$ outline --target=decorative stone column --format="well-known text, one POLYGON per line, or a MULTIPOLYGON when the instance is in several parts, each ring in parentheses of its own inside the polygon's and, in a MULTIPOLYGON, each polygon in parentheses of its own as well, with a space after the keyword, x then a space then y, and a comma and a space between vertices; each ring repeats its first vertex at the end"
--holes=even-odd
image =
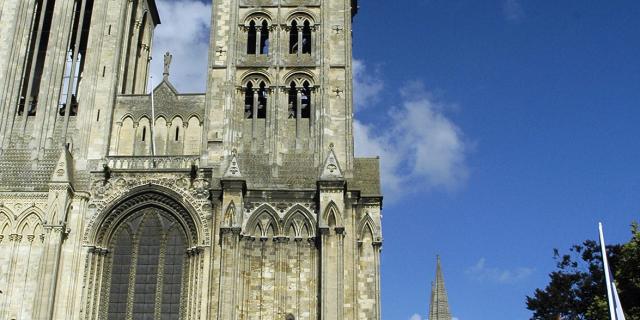
POLYGON ((346 186, 345 180, 322 180, 318 181, 319 207, 319 218, 318 227, 320 234, 320 296, 321 314, 320 319, 325 320, 342 320, 343 316, 344 278, 344 254, 343 241, 345 230, 342 220, 342 216, 344 213, 344 194, 346 186))
POLYGON ((221 182, 222 188, 221 210, 217 210, 215 219, 217 226, 216 232, 219 232, 218 252, 217 256, 219 260, 219 275, 217 283, 219 295, 217 302, 217 313, 214 318, 220 320, 229 320, 236 319, 238 301, 237 288, 241 286, 240 266, 239 257, 239 245, 242 222, 242 211, 244 207, 244 197, 246 193, 246 182, 242 176, 238 164, 236 154, 234 149, 229 162, 229 165, 221 182))

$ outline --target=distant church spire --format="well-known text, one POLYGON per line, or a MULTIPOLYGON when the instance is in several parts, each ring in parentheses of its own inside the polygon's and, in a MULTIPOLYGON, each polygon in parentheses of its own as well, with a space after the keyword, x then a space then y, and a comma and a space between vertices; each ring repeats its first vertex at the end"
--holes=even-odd
POLYGON ((447 294, 445 289, 444 280, 441 268, 440 259, 437 255, 437 260, 436 277, 435 282, 432 282, 432 286, 430 306, 429 315, 429 320, 451 320, 452 318, 449 309, 447 294))

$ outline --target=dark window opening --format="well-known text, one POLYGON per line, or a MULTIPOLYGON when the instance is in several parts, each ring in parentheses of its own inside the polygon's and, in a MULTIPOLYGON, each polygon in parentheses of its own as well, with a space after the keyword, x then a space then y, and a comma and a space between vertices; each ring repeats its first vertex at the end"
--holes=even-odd
POLYGON ((304 25, 302 32, 302 53, 305 54, 310 54, 311 52, 311 29, 310 22, 305 20, 304 25))
POLYGON ((258 93, 258 107, 257 118, 261 119, 265 119, 266 118, 266 114, 267 98, 268 93, 266 89, 266 85, 263 81, 262 83, 261 81, 260 86, 258 93))
MULTIPOLYGON (((78 106, 78 102, 76 96, 72 94, 70 103, 71 107, 71 111, 70 116, 74 116, 77 115, 78 106)), ((58 112, 60 116, 64 116, 66 112, 67 106, 66 100, 65 98, 65 102, 60 104, 58 111, 58 112)))
POLYGON ((252 119, 253 117, 253 85, 250 81, 246 86, 245 90, 245 94, 244 113, 244 118, 247 119, 252 119))
POLYGON ((76 9, 70 42, 70 45, 67 51, 66 59, 59 103, 59 114, 64 115, 69 108, 70 111, 69 116, 76 116, 78 109, 78 95, 86 60, 86 54, 91 21, 93 4, 93 0, 86 0, 84 12, 84 16, 80 18, 82 2, 81 0, 77 0, 76 5, 76 9), (82 20, 82 26, 79 27, 80 20, 82 20), (66 107, 69 103, 71 108, 66 107), (77 56, 73 55, 77 52, 77 56))
POLYGON ((175 136, 175 141, 179 141, 179 127, 176 127, 175 136))
POLYGON ((100 109, 98 109, 97 112, 96 122, 99 122, 100 116, 100 109))
POLYGON ((180 315, 180 305, 183 288, 183 277, 186 245, 184 229, 180 225, 176 218, 162 211, 152 209, 145 212, 131 215, 116 229, 115 235, 110 242, 109 249, 112 254, 111 268, 104 269, 111 274, 105 274, 105 279, 110 279, 110 286, 108 298, 107 319, 125 320, 130 311, 134 319, 154 319, 155 310, 160 310, 161 318, 169 320, 178 320, 180 315))
POLYGON ((142 136, 142 141, 144 142, 146 139, 146 127, 143 127, 142 136))
POLYGON ((256 25, 254 21, 251 21, 249 27, 248 31, 247 44, 247 54, 256 54, 256 40, 257 34, 256 25))
POLYGON ((139 237, 139 244, 135 278, 135 291, 133 303, 133 310, 134 318, 141 319, 152 319, 154 314, 158 272, 160 251, 161 247, 162 227, 160 222, 157 216, 148 213, 143 219, 139 237))
POLYGON ((254 105, 256 101, 256 94, 257 96, 257 101, 258 105, 255 111, 257 119, 266 119, 266 112, 268 93, 267 88, 265 82, 261 82, 259 87, 256 92, 253 85, 250 81, 245 89, 244 118, 249 119, 254 119, 254 105))
POLYGON ((42 8, 43 0, 37 0, 34 6, 28 48, 26 55, 25 66, 25 71, 20 91, 20 95, 18 103, 18 115, 23 115, 26 108, 28 116, 35 116, 37 107, 37 98, 42 77, 51 27, 53 13, 55 0, 48 0, 46 8, 42 8))
POLYGON ((308 81, 304 81, 302 87, 297 87, 295 83, 291 82, 288 92, 288 118, 292 119, 301 118, 310 118, 311 112, 312 94, 312 90, 311 86, 308 81))
POLYGON ((295 119, 297 116, 297 92, 296 87, 294 82, 292 82, 289 89, 288 94, 288 118, 291 119, 295 119))
POLYGON ((308 82, 306 80, 303 84, 303 88, 301 90, 301 118, 310 118, 311 110, 311 90, 308 82))
POLYGON ((114 242, 114 247, 113 262, 111 273, 110 297, 109 301, 108 312, 110 319, 125 319, 127 312, 127 300, 133 247, 133 240, 131 235, 127 232, 126 228, 121 228, 115 237, 114 242))
POLYGON ((289 53, 292 54, 296 54, 298 51, 298 31, 297 22, 293 21, 290 28, 289 37, 289 53))
POLYGON ((269 54, 269 43, 270 45, 269 38, 269 29, 267 21, 263 21, 261 29, 260 50, 260 54, 269 54))

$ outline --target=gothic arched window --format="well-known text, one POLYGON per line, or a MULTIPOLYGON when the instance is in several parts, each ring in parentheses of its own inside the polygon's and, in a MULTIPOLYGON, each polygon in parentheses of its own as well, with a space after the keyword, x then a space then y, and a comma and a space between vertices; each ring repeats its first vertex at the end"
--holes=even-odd
POLYGON ((269 54, 270 36, 269 27, 269 23, 266 17, 259 16, 253 18, 245 25, 245 29, 247 32, 247 54, 264 55, 269 54))
POLYGON ((293 54, 297 55, 304 54, 311 54, 312 50, 313 34, 313 22, 309 16, 304 15, 296 17, 290 22, 289 27, 289 54, 293 54))
POLYGON ((291 24, 289 32, 289 53, 292 54, 296 54, 298 51, 298 41, 299 41, 298 37, 297 22, 294 20, 291 24))
POLYGON ((247 54, 256 54, 256 42, 257 34, 256 25, 254 21, 251 21, 249 25, 248 31, 247 42, 247 54))
POLYGON ((180 319, 180 309, 183 273, 187 246, 186 234, 182 226, 174 216, 156 208, 148 208, 126 218, 116 229, 110 243, 109 250, 113 252, 111 271, 108 308, 108 319, 125 319, 129 313, 135 319, 155 319, 159 316, 163 319, 180 319))
POLYGON ((262 22, 261 31, 260 36, 261 34, 260 41, 260 54, 268 54, 269 52, 269 29, 267 21, 266 20, 262 22))
POLYGON ((290 82, 288 89, 288 118, 293 119, 297 119, 310 118, 312 105, 312 86, 308 80, 303 80, 295 81, 295 80, 290 82))
POLYGON ((309 20, 305 20, 303 25, 302 32, 302 47, 301 49, 303 54, 310 54, 311 52, 311 28, 309 20))
POLYGON ((266 118, 267 101, 268 95, 267 86, 265 81, 259 81, 259 83, 255 83, 258 81, 248 81, 244 89, 245 96, 244 103, 244 118, 249 119, 262 119, 266 118))

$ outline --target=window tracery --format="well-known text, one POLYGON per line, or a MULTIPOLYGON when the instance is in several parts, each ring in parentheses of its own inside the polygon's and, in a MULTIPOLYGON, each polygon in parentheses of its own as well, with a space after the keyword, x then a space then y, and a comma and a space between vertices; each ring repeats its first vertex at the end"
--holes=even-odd
POLYGON ((246 32, 247 46, 246 53, 256 55, 268 55, 270 52, 270 37, 271 25, 270 20, 267 16, 260 14, 249 16, 249 18, 245 21, 244 29, 246 32))
POLYGON ((288 119, 300 119, 311 118, 312 110, 312 98, 313 86, 311 81, 309 78, 302 76, 298 76, 288 82, 288 119))
POLYGON ((292 18, 287 27, 289 32, 289 54, 299 55, 306 54, 311 54, 312 50, 313 31, 315 30, 314 22, 308 15, 298 14, 292 18))
POLYGON ((128 217, 117 227, 109 247, 113 254, 110 278, 108 313, 108 319, 124 319, 131 316, 135 319, 151 319, 161 315, 163 319, 180 319, 180 302, 187 238, 184 229, 174 216, 162 210, 155 208, 147 208, 128 217))
POLYGON ((267 108, 269 92, 268 83, 266 79, 260 76, 253 76, 246 79, 243 87, 244 95, 244 119, 265 119, 267 114, 267 108))

